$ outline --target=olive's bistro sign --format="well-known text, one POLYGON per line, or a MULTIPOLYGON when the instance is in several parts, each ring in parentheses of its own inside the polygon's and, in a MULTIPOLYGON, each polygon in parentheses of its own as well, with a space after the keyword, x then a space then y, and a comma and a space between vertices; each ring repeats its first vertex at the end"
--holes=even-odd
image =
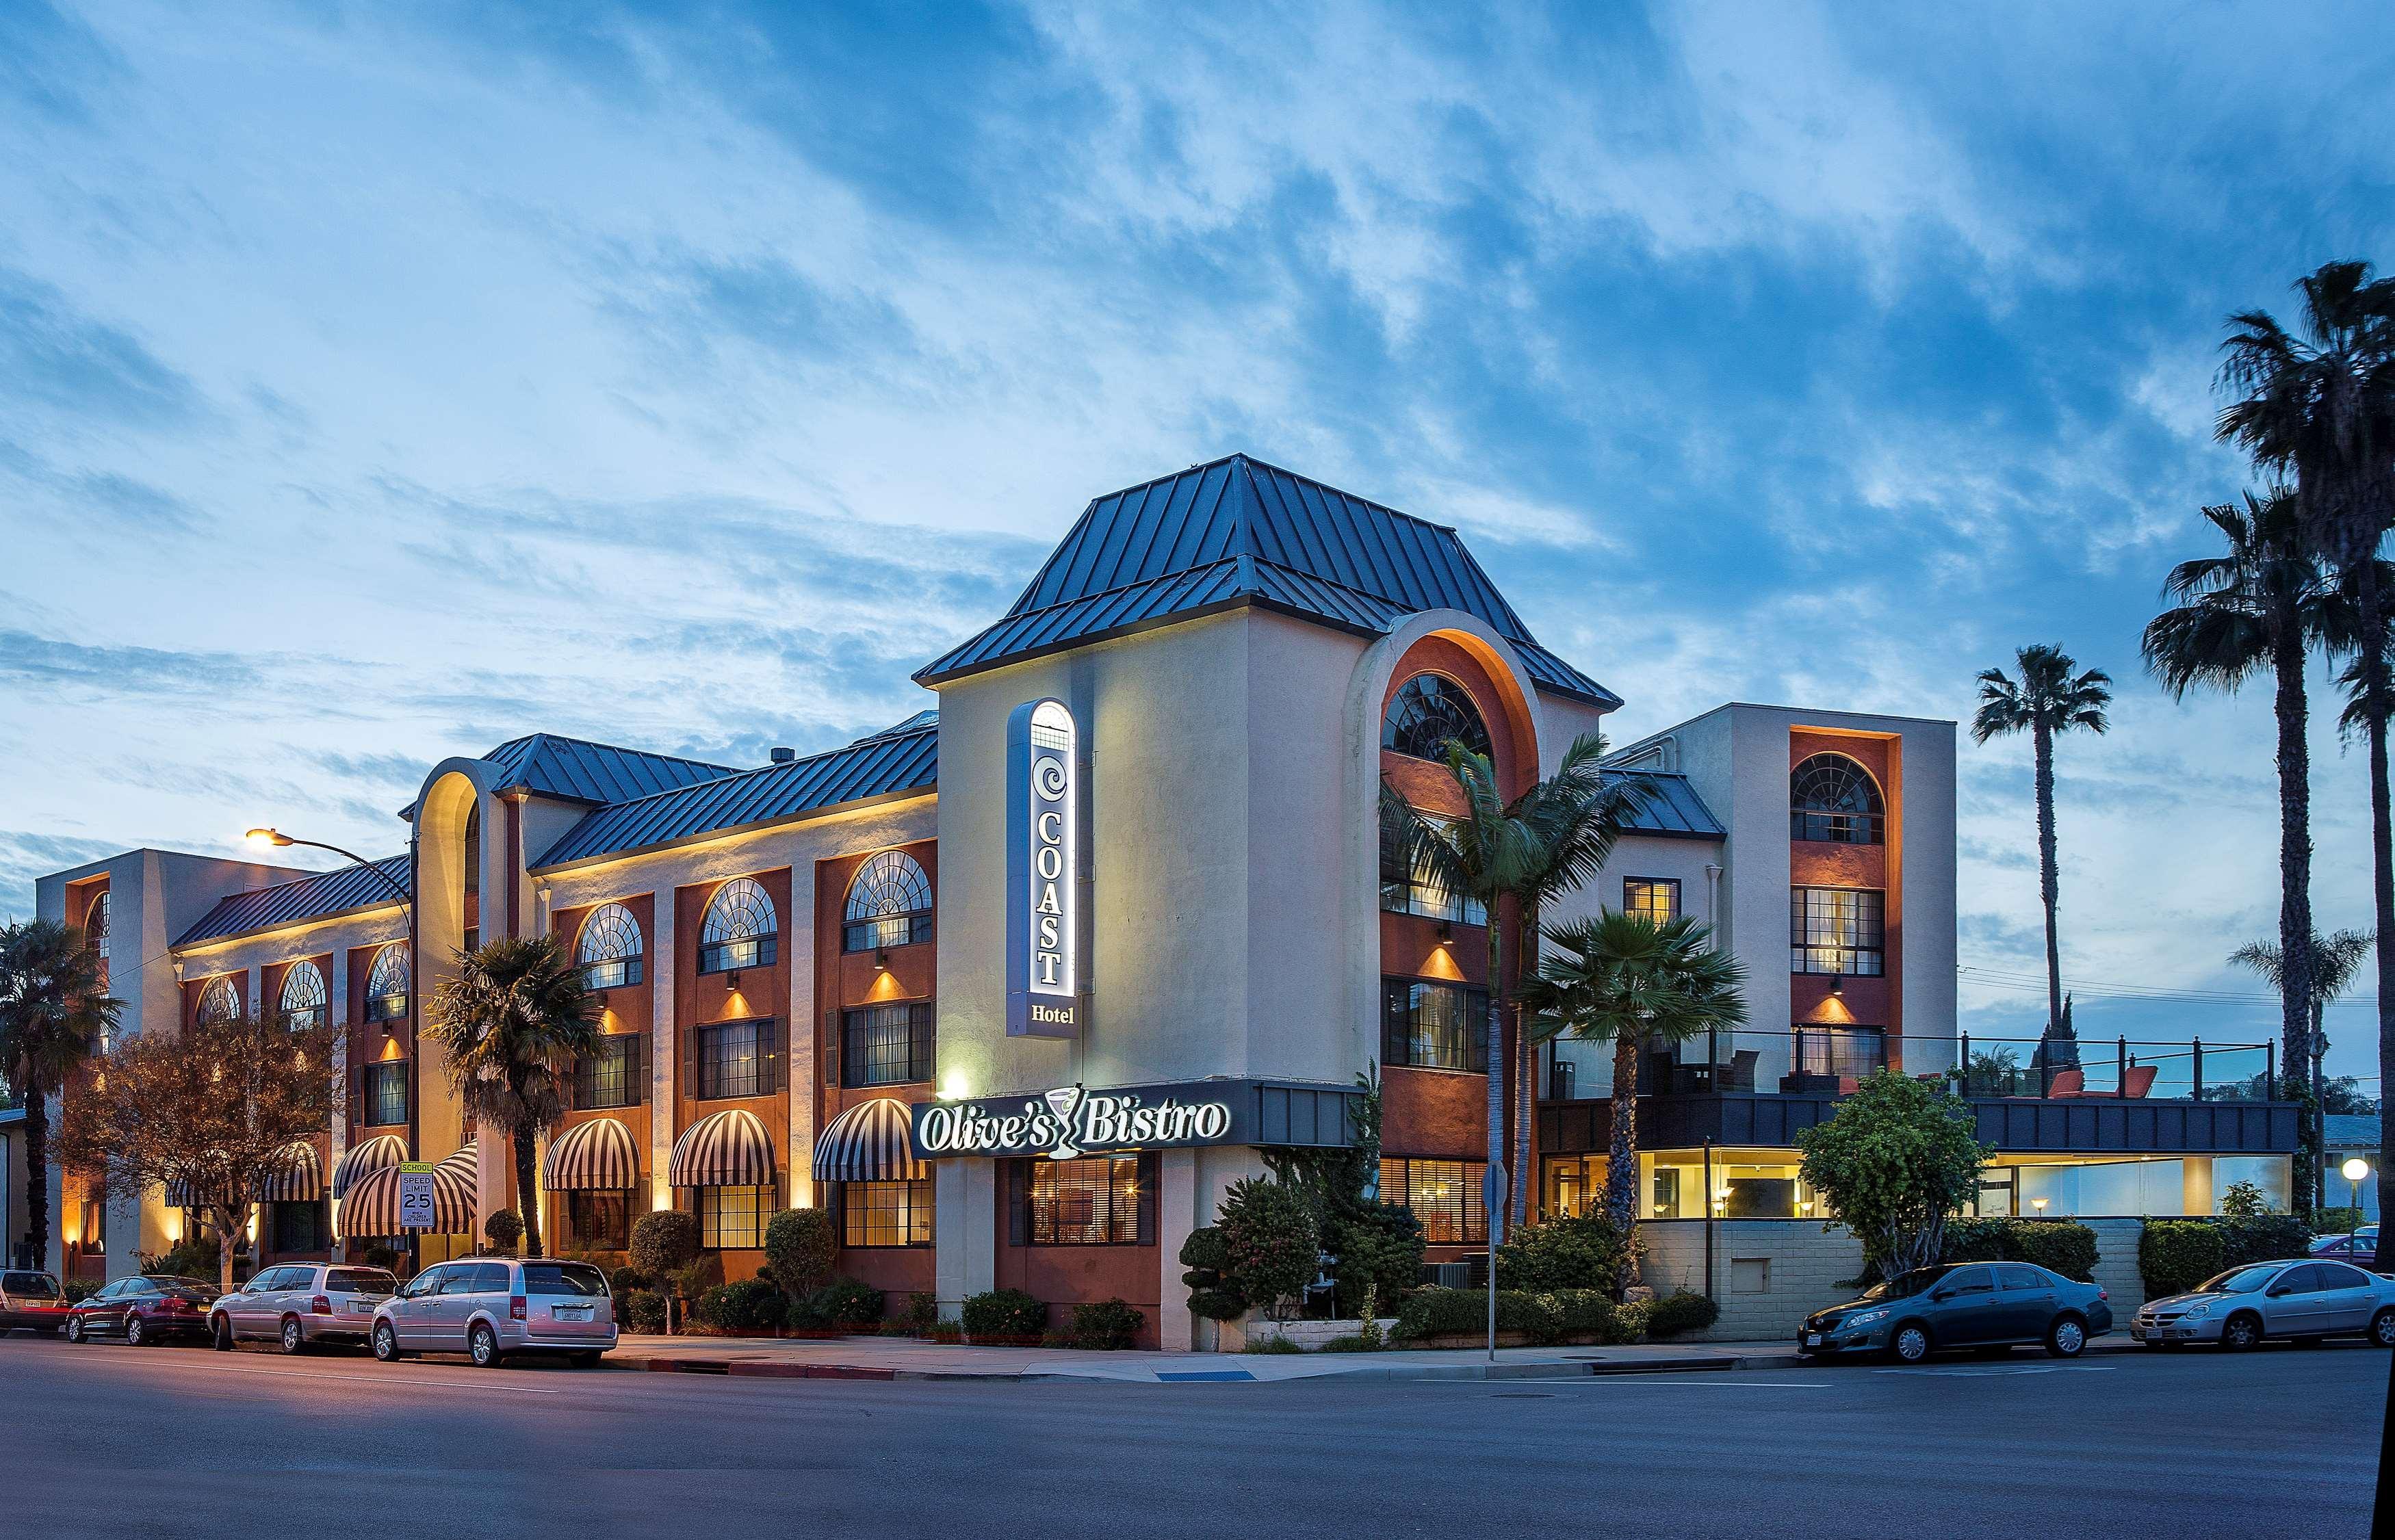
POLYGON ((1007 850, 1007 1030, 1009 1036, 1073 1037, 1079 1033, 1078 876, 1079 818, 1076 773, 1078 728, 1067 706, 1052 698, 1024 704, 1009 720, 1007 850))
POLYGON ((918 1104, 913 1107, 912 1143, 918 1158, 1045 1155, 1061 1161, 1087 1153, 1247 1142, 1255 1137, 1251 1127, 1255 1082, 1231 1081, 1090 1091, 1078 1085, 1054 1088, 1034 1096, 918 1104))

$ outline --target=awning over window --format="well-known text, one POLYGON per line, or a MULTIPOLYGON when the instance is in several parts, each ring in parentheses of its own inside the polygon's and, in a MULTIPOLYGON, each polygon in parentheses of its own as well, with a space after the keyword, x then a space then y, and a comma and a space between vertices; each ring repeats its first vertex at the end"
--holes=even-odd
POLYGON ((768 1186, 775 1181, 775 1168, 770 1136, 761 1121, 746 1110, 733 1109, 712 1113, 691 1125, 678 1139, 670 1160, 669 1179, 674 1187, 768 1186))
POLYGON ((933 1175, 931 1165, 913 1157, 910 1139, 911 1112, 907 1103, 889 1097, 878 1097, 844 1111, 828 1125, 814 1146, 813 1172, 815 1179, 833 1181, 922 1180, 933 1175))
POLYGON ((321 1201, 327 1195, 323 1165, 311 1143, 302 1140, 287 1145, 281 1153, 281 1166, 261 1183, 258 1196, 260 1202, 312 1203, 321 1201))
POLYGON ((336 1165, 330 1185, 330 1195, 337 1200, 346 1198, 352 1185, 369 1172, 400 1165, 408 1159, 406 1143, 401 1136, 388 1134, 369 1139, 349 1149, 336 1165))
MULTIPOLYGON (((364 1237, 398 1237, 406 1233, 399 1216, 399 1167, 395 1165, 377 1168, 360 1177, 350 1189, 337 1216, 337 1233, 344 1240, 364 1237)), ((478 1167, 476 1147, 470 1143, 433 1165, 435 1225, 429 1234, 471 1235, 476 1230, 478 1167)))
POLYGON ((639 1185, 640 1152, 631 1131, 620 1119, 602 1117, 573 1125, 560 1132, 549 1145, 544 1163, 541 1184, 551 1191, 623 1191, 639 1185))

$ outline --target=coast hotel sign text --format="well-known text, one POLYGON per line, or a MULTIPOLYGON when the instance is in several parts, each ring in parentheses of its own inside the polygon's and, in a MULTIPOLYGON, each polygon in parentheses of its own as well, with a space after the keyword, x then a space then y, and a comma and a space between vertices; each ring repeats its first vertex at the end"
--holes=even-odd
POLYGON ((1060 700, 1045 699, 1019 705, 1009 719, 1008 765, 1007 1032, 1010 1036, 1074 1037, 1081 1025, 1078 987, 1078 797, 1076 783, 1078 729, 1069 709, 1060 700))

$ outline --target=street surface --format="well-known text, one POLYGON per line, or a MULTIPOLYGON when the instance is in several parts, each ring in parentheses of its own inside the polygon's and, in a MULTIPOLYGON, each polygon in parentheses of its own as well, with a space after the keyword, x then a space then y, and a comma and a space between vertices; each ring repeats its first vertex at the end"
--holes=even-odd
POLYGON ((2389 1359, 2366 1348, 2271 1349, 2250 1356, 2122 1354, 2061 1365, 2033 1352, 1901 1369, 1867 1365, 1540 1381, 1124 1385, 748 1380, 540 1366, 478 1372, 457 1359, 378 1367, 366 1358, 71 1345, 0 1337, 0 1432, 11 1535, 27 1536, 558 1536, 611 1534, 1024 1537, 1464 1536, 1606 1533, 1643 1536, 2253 1536, 2360 1537, 2365 1533, 2389 1359))

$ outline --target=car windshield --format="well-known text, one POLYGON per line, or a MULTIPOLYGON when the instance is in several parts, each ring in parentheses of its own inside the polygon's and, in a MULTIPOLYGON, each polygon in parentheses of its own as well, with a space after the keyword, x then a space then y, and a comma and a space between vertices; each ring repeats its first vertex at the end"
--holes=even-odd
POLYGON ((388 1295, 394 1291, 395 1279, 390 1272, 371 1269, 336 1269, 328 1272, 325 1285, 328 1290, 344 1290, 355 1293, 388 1295))
POLYGON ((1910 1270, 1892 1279, 1884 1280, 1865 1292, 1860 1297, 1864 1302, 1912 1297, 1925 1290, 1952 1270, 1949 1266, 1938 1265, 1910 1270))
POLYGON ((2205 1294, 2239 1294, 2254 1292, 2276 1276, 2280 1270, 2276 1263, 2230 1270, 2207 1280, 2191 1292, 2205 1294))
POLYGON ((46 1274, 31 1272, 9 1272, 0 1276, 0 1290, 12 1295, 34 1297, 56 1297, 60 1292, 56 1282, 46 1274))
POLYGON ((605 1297, 608 1292, 603 1275, 596 1269, 584 1264, 527 1262, 523 1267, 524 1291, 529 1295, 566 1296, 587 1297, 605 1297))

